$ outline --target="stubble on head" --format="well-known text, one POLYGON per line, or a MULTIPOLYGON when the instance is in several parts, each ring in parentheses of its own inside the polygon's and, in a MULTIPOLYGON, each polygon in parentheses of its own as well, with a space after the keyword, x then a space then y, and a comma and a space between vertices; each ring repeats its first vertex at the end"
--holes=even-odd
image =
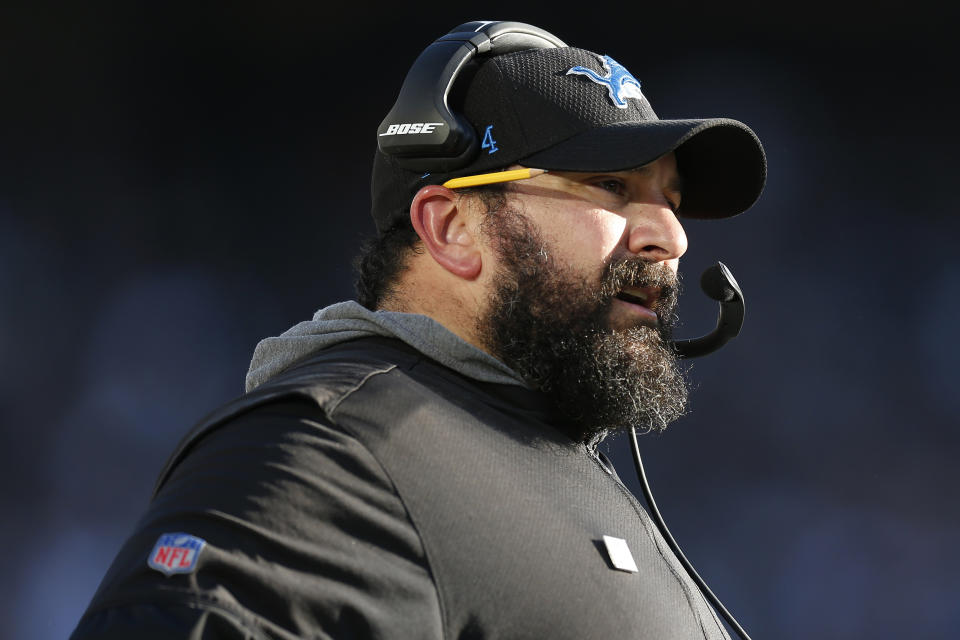
POLYGON ((562 263, 532 221, 511 205, 501 204, 498 210, 487 215, 483 228, 500 261, 494 287, 476 327, 485 348, 521 375, 528 385, 547 394, 566 420, 561 429, 576 442, 596 443, 608 433, 626 430, 632 426, 642 431, 661 431, 687 411, 688 384, 669 342, 676 319, 675 312, 679 289, 676 275, 665 266, 632 257, 611 260, 598 273, 586 274, 562 263), (624 329, 612 329, 609 321, 616 294, 626 286, 661 286, 656 309, 660 321, 657 327, 640 325, 624 329))

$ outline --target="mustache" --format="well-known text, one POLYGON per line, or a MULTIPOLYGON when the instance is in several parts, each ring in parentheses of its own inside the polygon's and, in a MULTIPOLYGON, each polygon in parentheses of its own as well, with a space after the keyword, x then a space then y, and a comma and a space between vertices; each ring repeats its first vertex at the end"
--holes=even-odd
POLYGON ((601 284, 598 297, 606 305, 612 304, 612 300, 626 287, 658 287, 659 293, 654 309, 664 325, 673 326, 676 322, 676 310, 682 288, 679 276, 663 263, 656 263, 640 258, 625 257, 608 262, 601 276, 601 284))

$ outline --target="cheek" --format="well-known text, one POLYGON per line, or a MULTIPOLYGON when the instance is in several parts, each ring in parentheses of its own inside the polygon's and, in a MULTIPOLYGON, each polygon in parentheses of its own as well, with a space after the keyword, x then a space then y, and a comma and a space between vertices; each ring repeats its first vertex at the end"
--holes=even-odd
POLYGON ((547 242, 556 249, 559 258, 568 263, 581 265, 600 264, 613 254, 623 242, 626 226, 626 218, 602 209, 578 207, 554 207, 531 208, 536 223, 547 242))
POLYGON ((570 246, 571 252, 580 255, 586 260, 597 261, 604 260, 614 253, 623 240, 626 227, 626 219, 610 212, 594 211, 581 212, 568 221, 565 229, 558 230, 566 239, 566 243, 570 246))

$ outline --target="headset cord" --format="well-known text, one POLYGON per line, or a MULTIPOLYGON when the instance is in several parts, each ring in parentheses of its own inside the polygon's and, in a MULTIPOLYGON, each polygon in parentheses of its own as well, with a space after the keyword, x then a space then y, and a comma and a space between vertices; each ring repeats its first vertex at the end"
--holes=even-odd
POLYGON ((652 517, 660 532, 689 575, 712 605, 743 640, 751 640, 748 634, 713 593, 696 571, 680 549, 677 543, 669 531, 664 520, 657 507, 645 473, 640 454, 637 437, 636 429, 631 426, 630 433, 632 448, 631 449, 637 473, 645 499, 650 507, 652 517))

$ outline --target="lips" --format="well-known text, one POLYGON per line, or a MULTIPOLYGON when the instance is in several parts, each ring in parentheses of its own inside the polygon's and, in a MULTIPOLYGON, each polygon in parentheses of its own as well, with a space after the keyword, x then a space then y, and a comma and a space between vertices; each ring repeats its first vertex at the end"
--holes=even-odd
POLYGON ((629 303, 645 307, 649 309, 654 309, 660 294, 660 288, 655 286, 643 287, 633 287, 627 286, 616 295, 616 298, 629 303))

